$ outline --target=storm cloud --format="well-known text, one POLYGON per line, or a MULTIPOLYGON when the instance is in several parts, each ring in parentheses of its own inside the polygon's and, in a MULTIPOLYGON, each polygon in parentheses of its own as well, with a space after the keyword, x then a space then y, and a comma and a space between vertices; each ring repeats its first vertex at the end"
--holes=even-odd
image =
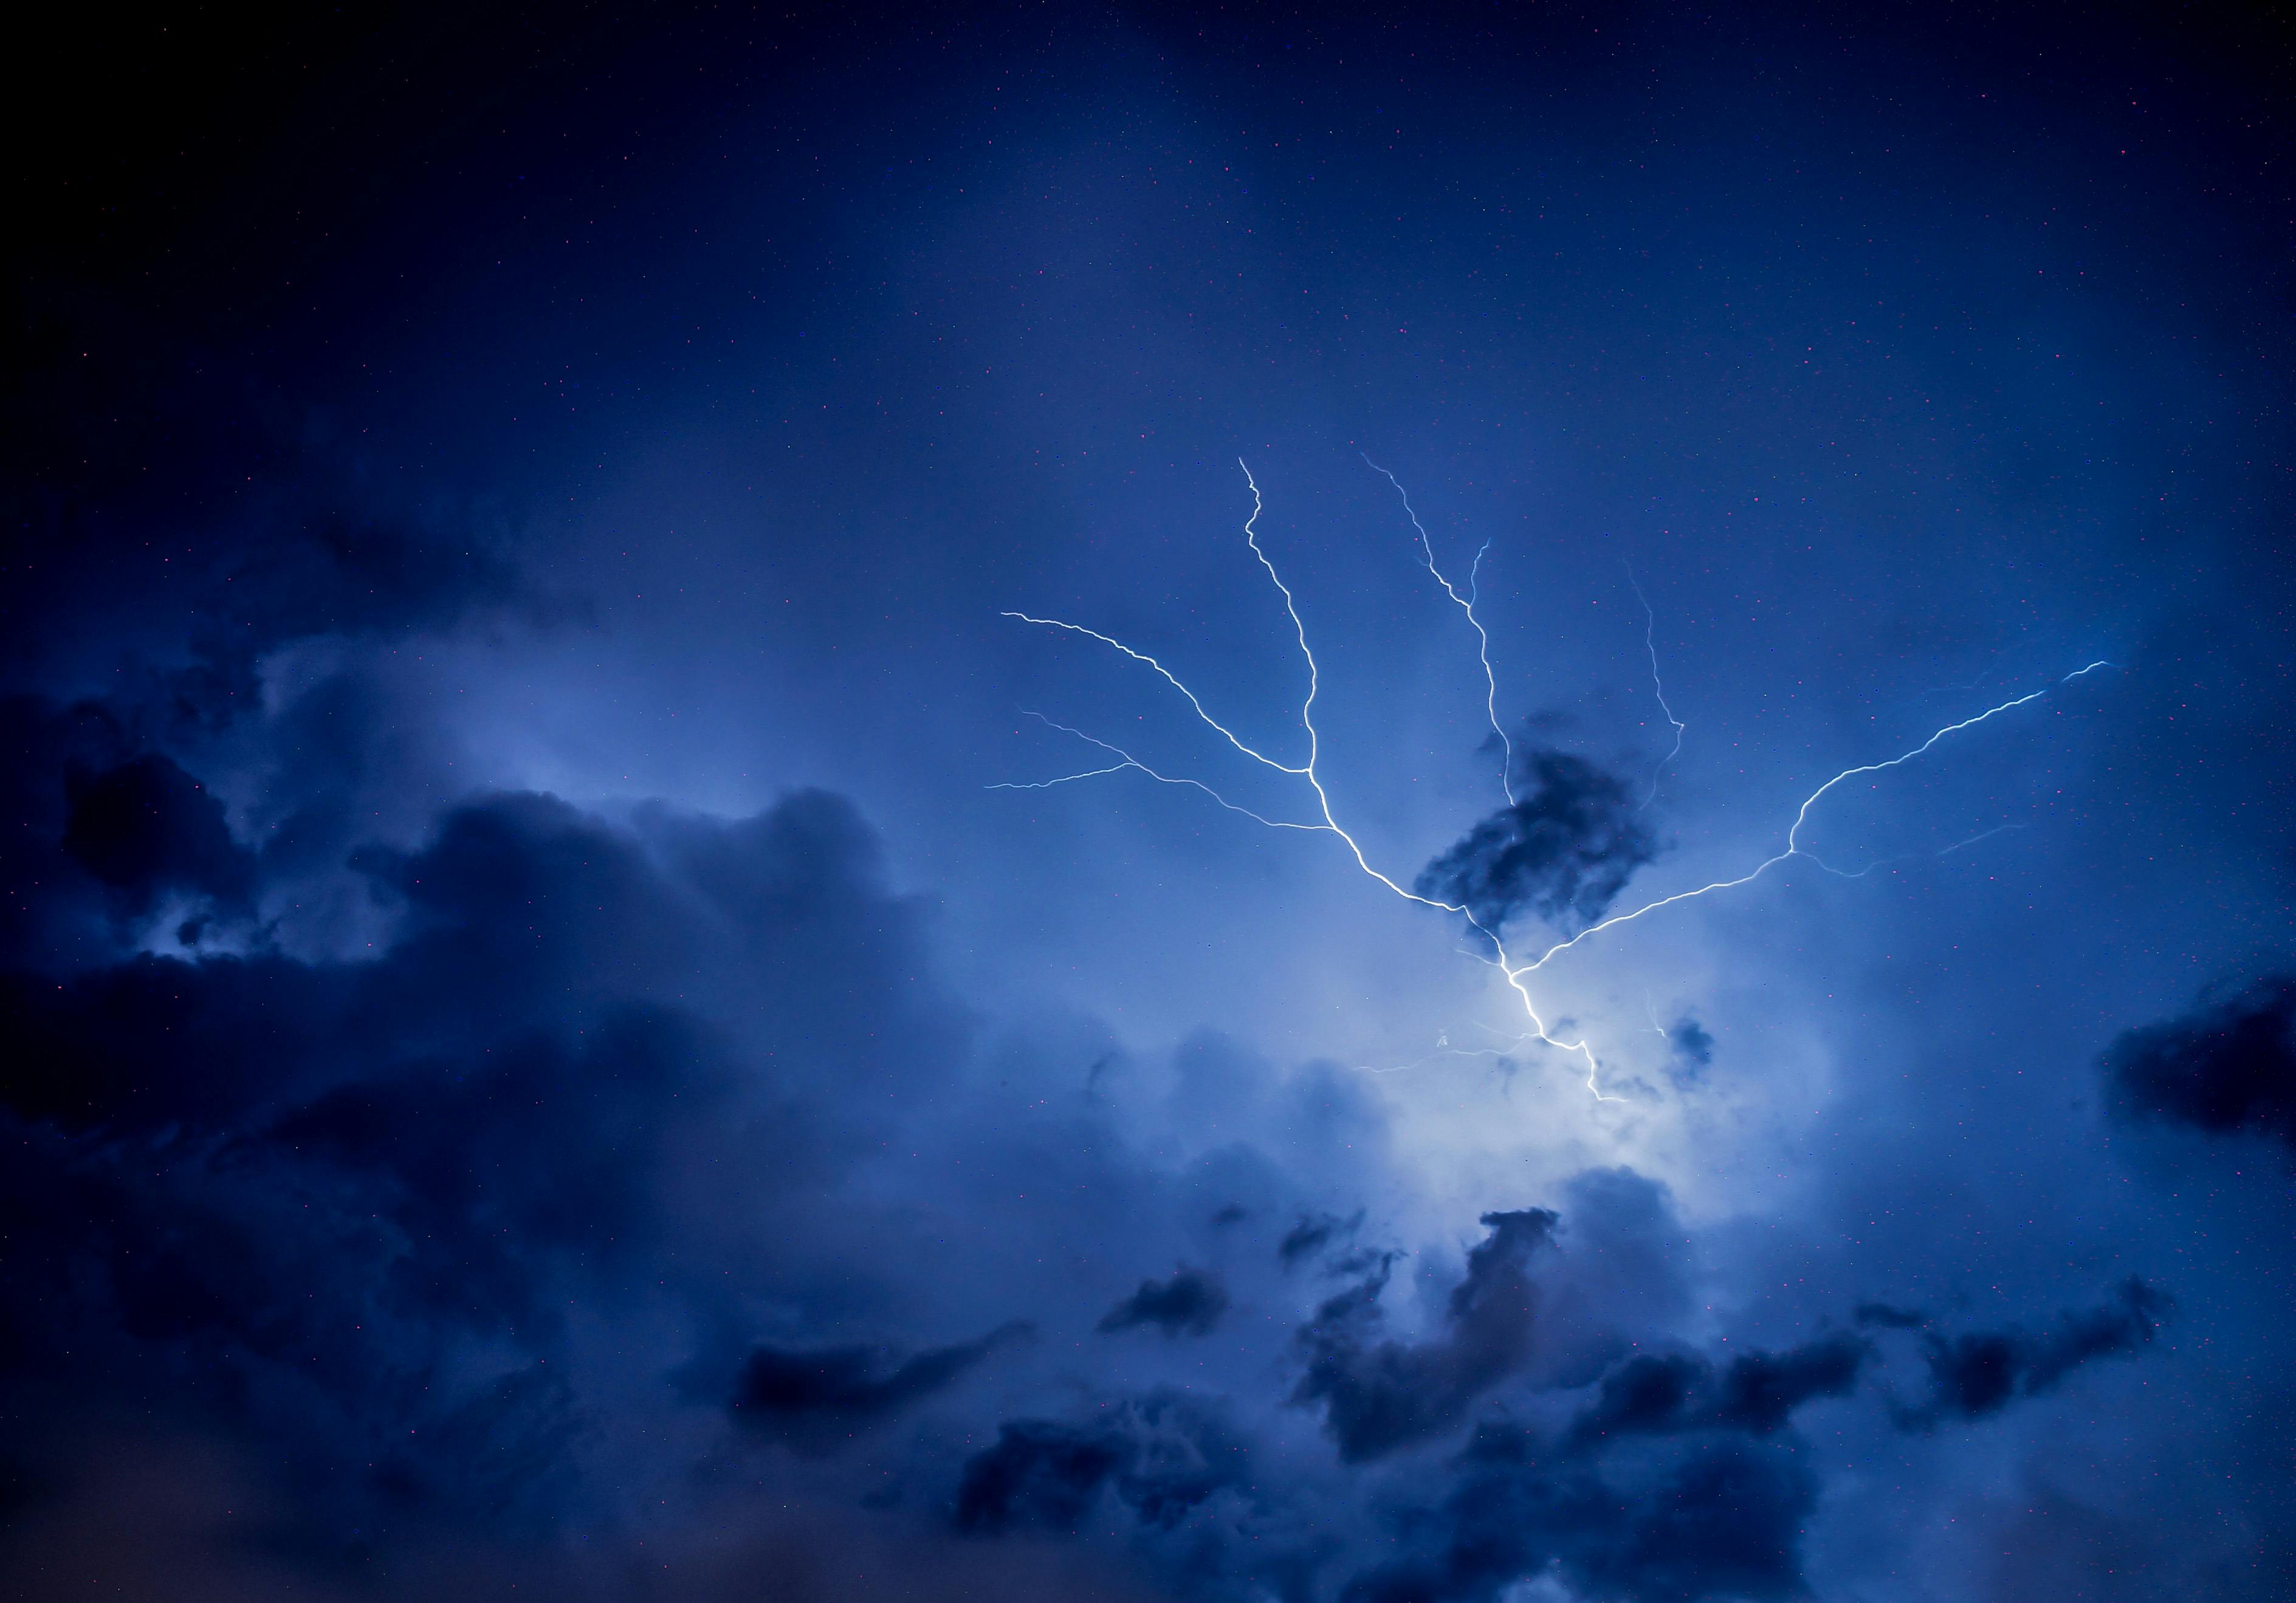
POLYGON ((1209 1335, 1218 1325, 1230 1301, 1226 1288, 1216 1277, 1184 1266, 1165 1281, 1144 1281, 1134 1293, 1109 1311, 1095 1327, 1103 1333, 1116 1333, 1149 1324, 1168 1337, 1209 1335))
POLYGON ((807 1350, 759 1346, 743 1362, 728 1405, 738 1423, 764 1437, 817 1451, 832 1449, 853 1433, 953 1384, 1004 1343, 1028 1332, 1028 1326, 1016 1324, 969 1342, 924 1351, 894 1362, 869 1346, 848 1345, 807 1350))
POLYGON ((1170 1528, 1217 1493, 1245 1485, 1251 1467, 1248 1450, 1212 1408, 1176 1390, 1160 1390, 1125 1403, 1087 1426, 1026 1419, 1000 1424, 996 1443, 964 1463, 953 1514, 958 1529, 980 1535, 1033 1526, 1073 1531, 1107 1487, 1142 1524, 1159 1530, 1170 1528))
POLYGON ((2276 974, 2207 998, 2184 1017, 2127 1032, 2103 1055, 2103 1070, 2116 1110, 2125 1120, 2181 1125, 2208 1135, 2259 1134, 2296 1151, 2296 977, 2276 974))
POLYGON ((1973 1420, 1997 1413, 2018 1398, 2040 1396, 2057 1387, 2074 1370, 2101 1358, 2135 1355, 2152 1343, 2175 1304, 2163 1289, 2132 1277, 2103 1305, 2062 1313, 2053 1326, 2038 1331, 2011 1329, 1925 1336, 1923 1353, 1931 1392, 1925 1403, 1899 1410, 1898 1419, 1906 1428, 1927 1429, 1946 1419, 1973 1420))
POLYGON ((2288 39, 2269 16, 1634 11, 1193 12, 1124 6, 587 12, 193 12, 154 29, 89 8, 37 8, 12 38, 12 228, 0 322, 0 1596, 836 1603, 1535 1603, 2296 1596, 2287 1165, 2296 1137, 2286 460, 2288 39), (1418 887, 1492 931, 1578 933, 1647 897, 1666 906, 1514 975, 1418 887))
POLYGON ((1854 1336, 1833 1336, 1779 1353, 1741 1353, 1719 1370, 1699 1354, 1641 1355, 1628 1360, 1602 1378, 1595 1402, 1572 1422, 1565 1440, 1584 1446, 1603 1436, 1676 1433, 1701 1428, 1734 1429, 1761 1437, 1780 1430, 1796 1408, 1815 1398, 1844 1396, 1853 1388, 1872 1354, 1870 1345, 1854 1336))
POLYGON ((1726 1437, 1707 1440, 1657 1461, 1609 1473, 1589 1465, 1554 1461, 1545 1444, 1521 1429, 1486 1427, 1452 1467, 1453 1487, 1439 1504, 1413 1514, 1398 1526, 1404 1554, 1354 1579, 1341 1594, 1349 1603, 1488 1603, 1518 1583, 1554 1570, 1581 1595, 1639 1599, 1790 1598, 1806 1593, 1800 1536, 1816 1501, 1817 1479, 1800 1451, 1726 1437))
POLYGON ((1640 820, 1628 783, 1578 756, 1549 749, 1531 749, 1519 756, 1515 782, 1521 798, 1483 821, 1420 872, 1414 887, 1421 896, 1463 907, 1478 924, 1493 932, 1526 912, 1573 932, 1600 919, 1636 871, 1654 860, 1658 844, 1640 820))
POLYGON ((1482 1215, 1488 1235, 1467 1254, 1466 1272, 1445 1299, 1439 1325, 1426 1340, 1414 1342, 1385 1335, 1381 1296, 1387 1288, 1390 1264, 1324 1302, 1298 1337, 1305 1370, 1292 1395, 1296 1404, 1322 1406, 1326 1427, 1345 1460, 1374 1459, 1458 1425, 1478 1398, 1525 1365, 1531 1354, 1538 1291, 1528 1272, 1532 1255, 1550 1241, 1558 1215, 1546 1209, 1529 1209, 1482 1215))

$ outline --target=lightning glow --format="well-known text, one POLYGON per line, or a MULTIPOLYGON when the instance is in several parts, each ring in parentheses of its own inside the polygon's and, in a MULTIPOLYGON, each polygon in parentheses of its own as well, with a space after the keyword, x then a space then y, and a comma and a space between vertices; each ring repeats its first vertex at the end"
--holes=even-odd
MULTIPOLYGON (((1298 714, 1307 740, 1306 761, 1294 766, 1258 750, 1214 717, 1191 689, 1154 658, 1097 631, 1066 621, 1009 610, 1001 616, 1089 637, 1150 667, 1185 698, 1199 719, 1241 753, 1275 773, 1307 781, 1320 822, 1276 821, 1230 801, 1201 781, 1162 773, 1119 746, 1034 713, 1046 725, 1078 737, 1119 760, 1105 765, 1035 782, 991 785, 992 789, 1042 789, 1132 769, 1161 783, 1193 787, 1224 807, 1270 828, 1336 835, 1364 873, 1405 901, 1462 917, 1488 945, 1492 955, 1482 960, 1499 970, 1520 1000, 1531 1029, 1526 1036, 1583 1059, 1587 1067, 1587 1089, 1600 1101, 1623 1100, 1600 1090, 1600 1060, 1587 1039, 1562 1040, 1551 1034, 1527 982, 1554 959, 1597 935, 1672 905, 1751 883, 1781 863, 1799 856, 1839 877, 1856 878, 1882 865, 1879 862, 1850 874, 1829 866, 1800 844, 1812 806, 1847 780, 1894 768, 1926 754, 1942 740, 2048 695, 2053 689, 2112 664, 2095 660, 2049 684, 1945 726, 1898 757, 1846 768, 1824 782, 1801 801, 1781 850, 1742 875, 1676 893, 1599 921, 1519 962, 1498 935, 1462 905, 1416 894, 1374 866, 1355 838, 1339 822, 1319 769, 1322 744, 1313 718, 1321 673, 1292 593, 1257 539, 1256 525, 1265 505, 1249 466, 1239 459, 1254 505, 1243 527, 1247 544, 1281 595, 1308 673, 1308 690, 1298 714)), ((1404 495, 1405 509, 1422 542, 1423 564, 1478 632, 1488 689, 1487 712, 1503 743, 1507 740, 1496 712, 1496 676, 1488 657, 1488 636, 1473 609, 1473 580, 1464 597, 1436 566, 1431 541, 1404 495)), ((1487 1049, 1451 1048, 1446 1037, 1431 1056, 1485 1055, 1487 1049)), ((2005 825, 1943 849, 1939 857, 2020 825, 2005 825)), ((1646 635, 1657 684, 1653 614, 1646 635)), ((1404 494, 1396 476, 1365 459, 1404 494)), ((1501 776, 1510 806, 1515 801, 1508 773, 1501 776)), ((1677 753, 1685 726, 1667 714, 1677 731, 1677 753)))

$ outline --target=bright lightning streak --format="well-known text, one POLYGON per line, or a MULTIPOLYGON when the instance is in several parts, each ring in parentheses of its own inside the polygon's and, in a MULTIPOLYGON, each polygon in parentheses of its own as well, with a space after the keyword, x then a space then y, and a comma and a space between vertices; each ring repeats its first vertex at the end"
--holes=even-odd
POLYGON ((1005 610, 999 615, 1035 625, 1070 631, 1103 642, 1152 668, 1187 699, 1201 721, 1226 739, 1238 751, 1279 772, 1295 776, 1307 774, 1308 768, 1290 766, 1264 755, 1243 741, 1210 715, 1192 691, 1153 658, 1096 631, 1057 619, 1036 617, 1020 611, 1005 610))
POLYGON ((1646 622, 1645 645, 1650 660, 1655 696, 1662 713, 1674 730, 1674 747, 1653 771, 1650 791, 1637 812, 1647 809, 1656 799, 1663 773, 1680 754, 1687 725, 1674 716, 1665 696, 1654 641, 1655 623, 1654 611, 1628 564, 1627 571, 1630 585, 1645 609, 1646 622))
MULTIPOLYGON (((1291 589, 1258 541, 1255 524, 1265 510, 1263 498, 1247 464, 1238 460, 1253 498, 1253 511, 1243 526, 1247 544, 1281 595, 1308 674, 1308 688, 1299 714, 1308 740, 1308 762, 1299 768, 1281 763, 1250 746, 1211 716, 1196 695, 1158 660, 1098 632, 1063 621, 1010 611, 1004 614, 1029 623, 1087 635, 1152 668, 1186 699, 1200 718, 1242 753, 1277 772, 1305 779, 1314 792, 1322 823, 1273 826, 1335 834, 1347 846, 1363 872, 1403 899, 1435 910, 1461 915, 1490 943, 1498 967, 1520 996, 1537 1037, 1554 1048, 1581 1055, 1588 1067, 1587 1088, 1600 1100, 1616 1100, 1599 1091, 1599 1063, 1587 1041, 1562 1041, 1550 1034, 1497 934, 1481 925, 1465 906, 1418 896, 1372 865, 1356 838, 1339 823, 1318 769, 1322 748, 1312 714, 1320 687, 1320 670, 1291 589)), ((1190 782, 1160 774, 1118 747, 1089 736, 1081 736, 1120 760, 1105 769, 1065 776, 1041 784, 1056 784, 1131 767, 1167 783, 1190 782)), ((1234 804, 1198 782, 1220 805, 1266 823, 1270 822, 1234 804)), ((1431 548, 1429 568, 1434 571, 1431 548)))
MULTIPOLYGON (((1923 755, 1945 738, 2046 696, 2054 685, 2015 698, 1934 732, 1919 746, 1888 760, 1850 767, 1829 779, 1803 800, 1787 833, 1785 848, 1743 875, 1669 896, 1606 920, 1550 946, 1532 961, 1516 963, 1497 932, 1481 924, 1466 907, 1415 894, 1372 865, 1356 838, 1339 823, 1318 768, 1322 748, 1312 714, 1320 687, 1320 671, 1292 593, 1257 539, 1256 524, 1265 509, 1262 496, 1248 465, 1238 460, 1253 498, 1253 511, 1243 525, 1247 544, 1282 597, 1308 675, 1308 689, 1299 713, 1308 747, 1306 764, 1293 766, 1260 753, 1213 717, 1193 691, 1155 658, 1099 632, 1062 620, 1008 610, 1002 616, 1088 636, 1153 669, 1187 699, 1200 719, 1241 753, 1278 773, 1305 780, 1314 793, 1321 822, 1303 823, 1273 820, 1231 802, 1201 781, 1163 774, 1113 744, 1034 714, 1048 725, 1076 736, 1119 759, 1112 765, 1031 784, 998 784, 988 789, 1044 789, 1134 768, 1160 783, 1191 786, 1211 797, 1220 806, 1268 827, 1335 835, 1346 845, 1363 872, 1406 902, 1461 916, 1490 944, 1496 966, 1521 1002, 1536 1038, 1559 1050, 1580 1055, 1587 1066, 1587 1089, 1599 1100, 1622 1100, 1599 1090, 1599 1060, 1587 1040, 1561 1040, 1550 1033, 1525 982, 1556 957, 1595 935, 1678 903, 1750 883, 1776 865, 1798 855, 1819 863, 1798 840, 1813 805, 1846 779, 1893 768, 1923 755)), ((1430 571, 1469 616, 1488 647, 1488 637, 1473 613, 1472 594, 1463 598, 1436 568, 1424 529, 1414 514, 1430 571)), ((2111 665, 2099 660, 2063 676, 2061 684, 2111 665)), ((1496 728, 1495 677, 1488 707, 1496 728)), ((1986 838, 1980 836, 1945 849, 1948 852, 1986 838)))
MULTIPOLYGON (((1920 745, 1890 760, 1855 766, 1834 775, 1802 801, 1787 835, 1786 848, 1738 878, 1716 882, 1654 901, 1630 912, 1606 919, 1554 945, 1520 972, 1533 973, 1560 953, 1595 934, 1639 919, 1652 912, 1714 892, 1748 884, 1773 867, 1796 856, 1819 861, 1799 843, 1799 834, 1807 822, 1809 809, 1830 790, 1849 778, 1893 768, 1926 753, 1945 737, 1983 723, 2002 713, 2037 700, 2056 687, 2053 684, 1997 705, 1980 714, 1938 730, 1920 745)), ((2098 660, 2063 676, 2055 684, 2065 683, 2112 664, 2098 660)))
POLYGON ((1488 549, 1488 540, 1478 551, 1471 568, 1469 593, 1464 598, 1437 567, 1431 539, 1409 502, 1406 491, 1393 473, 1363 454, 1366 465, 1388 478, 1398 492, 1407 517, 1420 537, 1424 566, 1463 612, 1479 636, 1479 655, 1487 680, 1487 716, 1502 748, 1501 786, 1510 807, 1517 802, 1512 785, 1513 745, 1496 712, 1496 678, 1489 655, 1489 636, 1474 610, 1479 585, 1480 564, 1488 549))
POLYGON ((1052 728, 1074 736, 1119 758, 1117 763, 1041 781, 1021 783, 996 783, 985 787, 989 789, 1042 789, 1133 769, 1160 783, 1193 788, 1211 797, 1218 805, 1269 828, 1322 832, 1327 826, 1268 819, 1257 812, 1231 802, 1213 788, 1192 777, 1166 775, 1119 747, 1028 708, 1024 713, 1052 728))

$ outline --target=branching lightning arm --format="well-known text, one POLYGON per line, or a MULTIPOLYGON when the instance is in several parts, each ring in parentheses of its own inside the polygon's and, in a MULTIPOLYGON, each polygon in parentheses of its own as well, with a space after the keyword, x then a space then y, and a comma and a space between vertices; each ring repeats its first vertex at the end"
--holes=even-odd
MULTIPOLYGON (((1488 962, 1500 971, 1521 1002, 1532 1029, 1526 1037, 1581 1057, 1587 1067, 1587 1087, 1598 1100, 1619 1100, 1600 1089, 1600 1062, 1587 1039, 1562 1040, 1551 1033, 1526 982, 1555 958, 1591 937, 1671 905, 1751 883, 1781 863, 1800 856, 1833 873, 1854 879, 1883 865, 1878 862, 1851 874, 1827 865, 1800 844, 1811 808, 1835 787, 1854 777, 1893 768, 1924 755, 1944 739, 2046 696, 2054 684, 2015 698, 1942 728, 1897 757, 1843 769, 1803 798, 1787 831, 1784 848, 1742 875, 1674 894, 1603 920, 1547 948, 1528 962, 1515 960, 1497 930, 1483 924, 1467 907, 1413 892, 1371 863, 1357 839, 1339 822, 1319 768, 1322 744, 1313 719, 1321 674, 1294 596, 1258 539, 1256 526, 1265 505, 1250 468, 1240 461, 1254 504, 1243 528, 1247 544, 1282 598, 1308 673, 1308 689, 1299 714, 1308 741, 1307 761, 1299 766, 1282 763, 1248 744, 1210 714, 1194 692, 1159 660, 1104 634, 1066 621, 1009 610, 1003 616, 1087 636, 1150 667, 1185 698, 1200 720, 1242 754, 1277 773, 1307 781, 1320 822, 1276 821, 1231 801, 1201 781, 1160 773, 1119 747, 1037 714, 1041 722, 1086 741, 1119 760, 1103 766, 1029 784, 1000 784, 990 789, 1044 789, 1132 769, 1164 784, 1193 787, 1225 808, 1269 828, 1334 834, 1343 842, 1363 872, 1404 900, 1463 918, 1489 946, 1488 962)), ((1516 801, 1512 787, 1512 748, 1497 716, 1496 675, 1489 658, 1488 633, 1474 611, 1474 585, 1463 596, 1437 566, 1431 542, 1395 475, 1365 459, 1397 488, 1422 545, 1423 564, 1477 631, 1487 682, 1487 712, 1508 763, 1501 776, 1510 806, 1516 801)), ((1677 739, 1667 763, 1679 751, 1684 728, 1665 702, 1654 648, 1654 618, 1644 599, 1654 689, 1677 739)), ((1970 846, 2013 824, 1956 843, 1936 856, 1970 846)), ((2111 665, 2098 660, 2063 676, 2062 684, 2111 665)))

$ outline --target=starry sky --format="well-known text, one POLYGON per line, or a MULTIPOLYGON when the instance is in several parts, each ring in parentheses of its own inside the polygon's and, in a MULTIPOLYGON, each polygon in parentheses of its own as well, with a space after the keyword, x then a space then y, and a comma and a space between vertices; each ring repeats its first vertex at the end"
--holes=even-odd
POLYGON ((0 408, 0 1596, 214 1599, 1359 1603, 2276 1599, 2296 1590, 2296 969, 2289 746, 2296 34, 2270 9, 1822 7, 472 6, 233 17, 206 10, 46 18, 10 53, 11 214, 0 408))

